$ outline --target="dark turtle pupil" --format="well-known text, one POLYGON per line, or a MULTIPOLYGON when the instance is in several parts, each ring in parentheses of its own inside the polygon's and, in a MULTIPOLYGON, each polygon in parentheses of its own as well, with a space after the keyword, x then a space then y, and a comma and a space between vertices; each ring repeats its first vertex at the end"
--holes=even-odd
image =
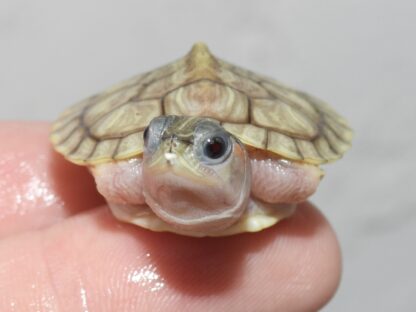
POLYGON ((204 152, 207 157, 214 159, 221 158, 219 157, 223 156, 226 150, 226 145, 224 141, 221 137, 215 137, 207 140, 204 147, 204 152))

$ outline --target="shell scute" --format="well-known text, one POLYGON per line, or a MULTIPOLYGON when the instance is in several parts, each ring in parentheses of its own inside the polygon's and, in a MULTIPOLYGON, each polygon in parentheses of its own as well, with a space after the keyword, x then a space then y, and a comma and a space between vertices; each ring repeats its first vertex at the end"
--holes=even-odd
POLYGON ((269 131, 268 135, 267 148, 268 151, 273 152, 293 160, 302 160, 303 158, 299 152, 295 140, 288 136, 274 131, 269 131))
POLYGON ((132 102, 128 102, 120 106, 103 116, 99 122, 94 123, 90 130, 91 135, 99 139, 124 137, 132 133, 143 130, 150 121, 154 118, 161 115, 162 112, 160 100, 151 100, 132 102))
POLYGON ((121 139, 121 140, 116 153, 115 152, 114 158, 115 160, 119 160, 126 159, 132 157, 137 154, 137 147, 139 146, 143 146, 144 144, 143 135, 143 131, 138 131, 140 132, 135 132, 128 135, 121 139))
POLYGON ((270 96, 266 89, 262 87, 262 86, 252 79, 250 79, 232 72, 232 71, 224 69, 218 70, 218 78, 223 84, 235 89, 243 93, 252 98, 269 98, 270 96))
POLYGON ((86 165, 130 158, 143 153, 143 144, 142 131, 153 118, 164 114, 211 117, 222 123, 225 129, 234 135, 247 145, 274 153, 281 157, 313 164, 318 164, 333 161, 341 157, 350 146, 352 137, 352 132, 344 118, 339 115, 326 103, 306 93, 296 90, 264 76, 234 65, 213 56, 204 44, 196 44, 186 56, 176 61, 143 74, 137 75, 111 87, 102 92, 76 104, 66 110, 53 125, 51 139, 56 149, 73 162, 86 165))
POLYGON ((184 86, 168 94, 164 100, 164 112, 168 115, 178 115, 201 116, 209 117, 221 121, 225 121, 237 123, 246 123, 248 120, 249 107, 248 98, 243 94, 231 88, 209 80, 201 80, 192 84, 184 86))
POLYGON ((267 143, 267 132, 268 132, 265 128, 254 126, 256 125, 248 124, 224 123, 223 122, 223 127, 229 132, 240 139, 244 144, 260 149, 266 149, 267 143))
POLYGON ((278 100, 252 100, 252 123, 261 127, 265 127, 272 130, 284 133, 292 137, 298 137, 308 139, 312 139, 317 136, 319 131, 318 126, 318 120, 312 120, 310 116, 282 101, 278 100))
POLYGON ((131 98, 137 94, 137 86, 130 86, 128 88, 114 92, 102 97, 100 100, 86 107, 84 111, 80 112, 84 124, 88 126, 92 126, 104 117, 110 114, 119 107, 124 105, 129 102, 131 98))

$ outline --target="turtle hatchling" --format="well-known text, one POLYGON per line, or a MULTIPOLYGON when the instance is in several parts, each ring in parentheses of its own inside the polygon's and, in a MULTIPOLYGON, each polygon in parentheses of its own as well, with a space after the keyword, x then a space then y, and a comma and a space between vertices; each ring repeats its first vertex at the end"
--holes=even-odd
POLYGON ((214 56, 204 43, 197 43, 183 58, 113 86, 70 107, 52 125, 51 140, 55 149, 71 162, 88 167, 95 179, 98 191, 105 197, 114 216, 119 219, 154 231, 168 231, 189 236, 223 236, 246 232, 256 232, 271 226, 292 214, 298 204, 314 193, 323 175, 319 165, 337 160, 348 150, 351 144, 352 132, 346 121, 324 102, 308 94, 284 85, 272 79, 234 65, 214 56))

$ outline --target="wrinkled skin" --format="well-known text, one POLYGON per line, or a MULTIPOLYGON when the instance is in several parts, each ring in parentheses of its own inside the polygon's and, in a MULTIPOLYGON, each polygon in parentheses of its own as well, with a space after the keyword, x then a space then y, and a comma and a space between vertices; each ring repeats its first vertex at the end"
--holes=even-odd
POLYGON ((227 311, 316 311, 328 301, 336 290, 340 275, 340 253, 335 235, 325 218, 310 204, 302 203, 292 217, 271 228, 258 233, 218 238, 193 238, 165 233, 156 233, 117 221, 95 189, 94 181, 85 168, 70 164, 52 150, 48 141, 49 123, 0 123, 0 148, 2 154, 0 168, 0 311, 101 311, 217 311, 227 307, 227 311))

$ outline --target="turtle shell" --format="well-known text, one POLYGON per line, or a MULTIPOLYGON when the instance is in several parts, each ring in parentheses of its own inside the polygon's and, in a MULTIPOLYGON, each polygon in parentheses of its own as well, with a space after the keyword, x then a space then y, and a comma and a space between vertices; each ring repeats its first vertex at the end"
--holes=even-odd
POLYGON ((342 156, 351 145, 352 132, 346 121, 325 103, 312 96, 284 85, 271 79, 233 65, 212 55, 205 44, 197 42, 186 56, 170 64, 137 76, 111 87, 68 108, 53 124, 51 140, 56 150, 63 154, 69 160, 80 165, 91 165, 106 162, 126 159, 143 154, 143 132, 152 119, 161 115, 177 115, 210 117, 219 121, 225 129, 237 137, 246 145, 273 153, 280 157, 312 164, 319 164, 336 160, 342 156))

